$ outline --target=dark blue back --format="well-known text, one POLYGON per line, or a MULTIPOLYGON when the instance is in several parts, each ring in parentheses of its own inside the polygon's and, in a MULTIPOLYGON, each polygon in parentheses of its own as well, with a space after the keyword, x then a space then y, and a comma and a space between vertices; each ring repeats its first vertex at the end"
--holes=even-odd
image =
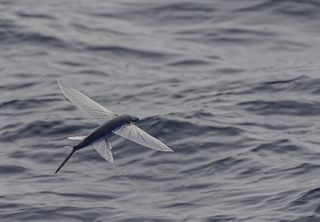
POLYGON ((132 116, 128 115, 121 115, 107 122, 100 126, 88 136, 81 142, 77 145, 74 148, 77 150, 81 149, 109 135, 110 136, 114 135, 113 134, 112 131, 124 125, 125 124, 130 123, 132 120, 132 116))

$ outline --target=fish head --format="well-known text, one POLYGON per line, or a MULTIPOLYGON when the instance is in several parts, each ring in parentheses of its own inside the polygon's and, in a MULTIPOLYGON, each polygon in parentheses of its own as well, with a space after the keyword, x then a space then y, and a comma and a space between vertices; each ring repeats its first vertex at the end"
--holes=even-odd
POLYGON ((139 118, 134 116, 131 116, 131 122, 135 122, 139 121, 139 118))

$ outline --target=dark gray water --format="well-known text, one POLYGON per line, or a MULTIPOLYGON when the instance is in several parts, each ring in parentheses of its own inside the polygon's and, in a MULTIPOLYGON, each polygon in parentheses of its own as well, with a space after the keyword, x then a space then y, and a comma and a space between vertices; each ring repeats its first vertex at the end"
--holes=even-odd
POLYGON ((0 221, 140 221, 267 222, 320 222, 320 37, 320 2, 316 0, 296 1, 290 0, 171 1, 122 0, 104 1, 70 1, 2 0, 0 4, 0 116, 1 120, 0 155, 0 221), (56 84, 57 80, 82 91, 115 112, 132 114, 143 118, 139 126, 169 145, 175 153, 163 153, 151 150, 119 138, 112 140, 115 164, 106 163, 92 148, 78 152, 57 176, 53 172, 70 150, 66 147, 75 144, 65 138, 70 136, 87 134, 97 126, 63 97, 56 84))

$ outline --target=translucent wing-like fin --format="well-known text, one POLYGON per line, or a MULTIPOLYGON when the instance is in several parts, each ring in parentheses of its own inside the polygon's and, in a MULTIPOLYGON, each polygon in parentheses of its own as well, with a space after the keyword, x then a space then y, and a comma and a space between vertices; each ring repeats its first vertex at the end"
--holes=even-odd
POLYGON ((77 141, 81 141, 87 137, 85 136, 74 136, 72 137, 68 137, 68 139, 77 141))
POLYGON ((153 149, 161 151, 174 152, 169 147, 154 137, 150 135, 143 130, 137 126, 133 124, 128 124, 112 132, 127 139, 139 144, 150 148, 153 149))
POLYGON ((94 120, 100 125, 109 120, 117 116, 118 115, 104 107, 85 95, 77 90, 72 88, 68 88, 63 86, 58 82, 58 84, 61 90, 65 96, 67 98, 83 112, 88 116, 94 120))
POLYGON ((104 141, 100 141, 102 142, 95 143, 92 145, 97 152, 106 160, 109 162, 113 163, 114 161, 112 153, 112 148, 108 141, 106 140, 104 141))

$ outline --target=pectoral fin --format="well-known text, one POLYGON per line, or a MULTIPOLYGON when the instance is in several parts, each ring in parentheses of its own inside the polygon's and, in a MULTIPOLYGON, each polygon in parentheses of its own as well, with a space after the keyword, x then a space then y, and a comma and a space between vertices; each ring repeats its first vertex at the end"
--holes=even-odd
POLYGON ((125 138, 141 145, 144 146, 148 147, 155 150, 169 152, 173 152, 173 150, 171 149, 166 145, 165 144, 149 134, 137 126, 131 123, 123 126, 112 132, 114 133, 125 138))

